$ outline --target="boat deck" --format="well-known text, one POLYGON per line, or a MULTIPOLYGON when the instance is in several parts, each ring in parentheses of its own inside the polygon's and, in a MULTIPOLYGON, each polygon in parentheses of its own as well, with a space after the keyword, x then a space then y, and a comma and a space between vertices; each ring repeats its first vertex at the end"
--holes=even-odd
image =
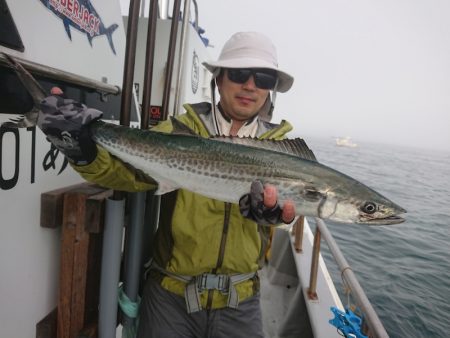
POLYGON ((263 328, 265 337, 300 337, 305 338, 314 337, 311 327, 307 308, 305 302, 299 277, 287 230, 276 229, 271 248, 270 258, 265 267, 259 272, 261 283, 261 303, 263 319, 263 328))
POLYGON ((313 338, 306 306, 300 284, 297 279, 287 275, 281 275, 278 273, 274 274, 274 268, 268 265, 260 272, 261 288, 261 302, 263 321, 263 330, 266 338, 282 337, 285 338, 292 337, 313 338))

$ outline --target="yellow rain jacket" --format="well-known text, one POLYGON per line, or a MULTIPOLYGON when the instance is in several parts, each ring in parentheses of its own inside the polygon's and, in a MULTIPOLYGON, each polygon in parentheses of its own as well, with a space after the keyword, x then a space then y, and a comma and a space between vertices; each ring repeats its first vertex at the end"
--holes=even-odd
MULTIPOLYGON (((270 227, 259 225, 241 215, 238 205, 215 200, 183 189, 162 195, 159 225, 153 246, 155 262, 165 270, 181 275, 196 276, 203 273, 224 274, 241 274, 257 271, 262 265, 270 231, 270 227)), ((99 146, 96 160, 85 166, 73 166, 85 179, 103 186, 123 191, 142 191, 155 188, 155 184, 143 175, 111 155, 99 146)), ((176 118, 204 138, 210 136, 212 128, 211 106, 208 102, 191 105, 185 105, 186 113, 176 118)), ((280 125, 259 121, 258 138, 282 139, 293 128, 288 122, 282 121, 280 125)), ((209 290, 202 293, 200 297, 202 307, 207 309, 227 307, 227 296, 216 290, 209 290)), ((160 282, 164 288, 180 296, 184 296, 185 283, 153 270, 151 276, 160 282)), ((259 280, 255 277, 235 285, 241 302, 259 291, 259 280)), ((171 133, 172 127, 171 121, 164 121, 151 130, 171 133)))

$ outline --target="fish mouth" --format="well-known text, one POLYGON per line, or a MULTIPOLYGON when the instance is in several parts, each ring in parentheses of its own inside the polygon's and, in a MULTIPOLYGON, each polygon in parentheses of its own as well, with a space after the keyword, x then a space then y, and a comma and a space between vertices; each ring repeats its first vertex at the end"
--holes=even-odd
POLYGON ((364 218, 357 222, 357 223, 361 224, 374 225, 386 225, 399 224, 405 222, 405 218, 404 218, 400 216, 394 215, 389 217, 381 218, 364 218))

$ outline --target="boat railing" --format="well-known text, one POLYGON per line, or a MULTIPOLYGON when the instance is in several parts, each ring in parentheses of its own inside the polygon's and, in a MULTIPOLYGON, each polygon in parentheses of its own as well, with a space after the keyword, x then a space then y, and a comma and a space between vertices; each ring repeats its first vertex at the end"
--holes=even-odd
MULTIPOLYGON (((13 57, 25 68, 34 74, 51 79, 69 83, 91 89, 103 94, 108 94, 117 95, 121 93, 121 89, 117 86, 109 84, 108 83, 95 80, 69 72, 41 64, 15 56, 13 57)), ((8 66, 9 64, 5 56, 0 52, 0 64, 8 66)))
MULTIPOLYGON (((321 296, 317 294, 317 278, 319 269, 320 247, 322 238, 327 245, 339 269, 342 279, 359 308, 363 314, 363 323, 362 327, 363 333, 370 337, 383 338, 389 337, 382 323, 358 281, 353 271, 327 227, 324 221, 319 218, 315 218, 316 228, 313 243, 309 285, 307 290, 307 294, 310 300, 316 300, 321 296)), ((304 217, 299 217, 293 228, 292 235, 295 236, 293 245, 296 252, 302 252, 304 221, 304 217)))
MULTIPOLYGON (((191 0, 184 0, 184 6, 182 24, 180 42, 180 46, 178 56, 178 67, 176 75, 176 81, 174 101, 174 107, 173 111, 175 115, 179 114, 181 95, 181 89, 183 74, 183 61, 185 57, 185 54, 187 42, 187 34, 189 22, 190 10, 191 4, 191 0)), ((196 7, 196 3, 194 1, 195 5, 196 7)))

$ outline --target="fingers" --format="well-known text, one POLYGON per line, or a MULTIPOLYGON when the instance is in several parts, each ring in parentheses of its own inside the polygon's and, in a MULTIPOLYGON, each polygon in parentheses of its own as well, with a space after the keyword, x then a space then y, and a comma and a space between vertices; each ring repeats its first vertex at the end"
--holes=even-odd
MULTIPOLYGON (((264 187, 264 206, 268 208, 272 208, 276 205, 278 197, 277 194, 277 190, 275 186, 267 183, 264 187)), ((291 200, 286 200, 282 208, 281 219, 285 223, 290 223, 294 220, 295 216, 295 203, 291 200)))
POLYGON ((250 193, 242 196, 239 201, 239 205, 240 211, 243 216, 252 220, 261 225, 270 225, 279 224, 283 222, 287 224, 292 222, 295 217, 295 203, 291 200, 284 201, 283 210, 277 201, 278 195, 276 187, 270 184, 263 185, 261 181, 257 180, 252 182, 250 189, 250 193))
POLYGON ((294 220, 295 216, 295 205, 293 201, 291 200, 287 200, 284 204, 282 210, 281 218, 284 223, 290 223, 294 220))
POLYGON ((54 95, 63 95, 64 92, 63 92, 61 88, 57 87, 52 87, 50 91, 51 94, 54 95))
POLYGON ((268 184, 264 186, 264 205, 268 208, 272 208, 276 205, 277 201, 277 191, 275 186, 270 184, 268 184))

